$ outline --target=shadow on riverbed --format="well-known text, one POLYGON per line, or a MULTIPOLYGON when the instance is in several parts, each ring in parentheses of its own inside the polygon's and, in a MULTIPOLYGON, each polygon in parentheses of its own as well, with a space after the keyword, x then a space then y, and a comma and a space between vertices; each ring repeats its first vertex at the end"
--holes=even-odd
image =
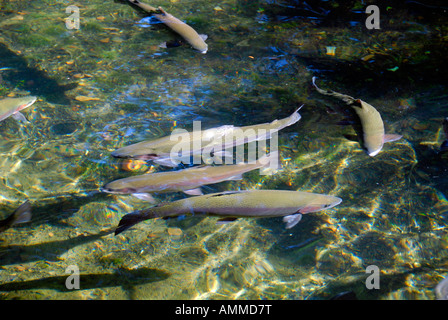
MULTIPOLYGON (((111 273, 103 273, 97 274, 93 273, 87 274, 79 274, 79 284, 80 290, 99 288, 116 287, 121 286, 126 292, 127 290, 130 299, 134 298, 134 286, 165 280, 170 276, 170 274, 159 269, 142 267, 142 268, 131 270, 120 268, 111 273)), ((66 281, 71 274, 67 273, 67 275, 50 277, 34 280, 18 282, 13 282, 5 283, 0 285, 0 291, 34 290, 48 289, 56 290, 60 292, 70 292, 78 289, 68 289, 66 285, 66 281)))
POLYGON ((97 240, 106 235, 113 233, 115 228, 113 228, 91 235, 82 235, 64 240, 60 240, 30 245, 10 245, 0 246, 0 266, 21 263, 25 263, 42 260, 55 261, 60 255, 77 246, 97 240))
POLYGON ((0 43, 0 59, 1 63, 0 68, 7 68, 7 70, 2 71, 1 75, 2 79, 21 89, 29 91, 31 95, 41 96, 45 97, 48 102, 59 104, 70 104, 70 99, 65 95, 65 91, 73 89, 78 85, 76 83, 61 85, 55 80, 51 78, 43 71, 29 66, 26 59, 15 53, 2 43, 0 43))

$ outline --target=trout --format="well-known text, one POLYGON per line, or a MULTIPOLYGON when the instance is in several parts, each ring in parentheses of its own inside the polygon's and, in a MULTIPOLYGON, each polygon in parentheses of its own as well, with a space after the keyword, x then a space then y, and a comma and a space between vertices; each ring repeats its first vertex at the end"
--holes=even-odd
POLYGON ((149 5, 141 2, 138 0, 127 0, 132 4, 137 6, 156 17, 160 21, 176 33, 180 35, 186 41, 195 49, 204 54, 208 51, 208 47, 204 40, 204 36, 199 35, 193 28, 165 11, 160 7, 156 8, 149 5))
POLYGON ((116 194, 130 194, 144 200, 155 202, 149 193, 156 192, 172 192, 181 191, 189 195, 202 195, 200 188, 201 186, 229 180, 241 180, 244 173, 264 167, 268 167, 270 155, 266 155, 253 163, 241 163, 232 165, 208 166, 195 167, 177 171, 170 171, 139 175, 116 180, 109 183, 104 186, 100 191, 116 194))
POLYGON ((187 148, 182 150, 182 156, 202 154, 204 150, 213 150, 216 152, 220 152, 230 147, 233 147, 247 143, 269 139, 278 131, 299 121, 301 117, 299 113, 300 107, 293 114, 286 118, 263 124, 241 127, 235 127, 232 125, 226 125, 215 128, 199 131, 177 133, 173 132, 171 135, 153 140, 148 140, 126 146, 116 150, 111 153, 112 156, 118 158, 126 158, 147 160, 151 160, 162 165, 174 167, 178 165, 178 161, 173 156, 177 157, 178 153, 173 151, 180 145, 179 141, 183 141, 182 144, 185 148, 185 142, 187 148), (205 146, 203 141, 208 141, 205 146))
POLYGON ((19 112, 32 105, 36 101, 37 97, 33 96, 24 96, 26 97, 8 98, 0 100, 0 122, 11 116, 15 119, 21 121, 29 121, 19 112))
POLYGON ((320 194, 297 191, 271 190, 248 190, 244 191, 235 191, 216 193, 193 197, 175 201, 170 203, 146 209, 135 211, 126 215, 121 219, 115 232, 115 236, 138 223, 149 219, 158 218, 167 218, 185 215, 203 214, 221 217, 216 223, 224 223, 231 222, 241 217, 261 218, 278 217, 283 217, 287 229, 294 227, 301 220, 302 214, 319 211, 331 208, 341 203, 341 199, 333 196, 320 194))
POLYGON ((373 106, 359 99, 356 99, 350 96, 338 93, 331 90, 323 90, 317 87, 315 83, 315 77, 313 77, 312 82, 317 91, 322 94, 335 97, 340 99, 353 108, 360 120, 363 134, 363 144, 369 156, 373 157, 381 151, 385 142, 392 142, 401 139, 402 135, 392 134, 385 134, 384 124, 380 114, 373 106))

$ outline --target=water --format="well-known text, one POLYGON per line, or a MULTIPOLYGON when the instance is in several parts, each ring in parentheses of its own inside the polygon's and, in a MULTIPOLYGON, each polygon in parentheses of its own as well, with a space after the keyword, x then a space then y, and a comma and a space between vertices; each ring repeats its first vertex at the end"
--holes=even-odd
MULTIPOLYGON (((2 220, 27 199, 33 204, 33 221, 13 227, 0 235, 0 298, 10 299, 328 299, 341 292, 352 291, 361 299, 435 299, 434 287, 448 274, 448 242, 447 159, 436 155, 444 136, 441 125, 447 114, 446 63, 447 12, 434 1, 389 2, 388 7, 381 7, 381 30, 366 30, 363 2, 338 6, 332 1, 315 1, 307 5, 294 1, 227 1, 223 2, 166 0, 150 4, 160 6, 208 36, 209 51, 205 56, 186 46, 164 49, 158 46, 177 37, 162 25, 140 26, 139 21, 145 17, 124 2, 80 1, 80 30, 68 30, 65 26, 67 1, 12 1, 1 4, 0 94, 36 94, 40 100, 23 112, 31 124, 21 124, 10 118, 0 123, 0 199, 2 220), (297 226, 286 231, 281 219, 245 220, 218 226, 214 217, 146 221, 116 237, 111 232, 125 213, 150 206, 133 196, 117 196, 100 193, 99 188, 109 181, 145 171, 168 170, 150 163, 138 171, 123 171, 122 162, 109 156, 111 151, 132 143, 169 134, 175 128, 191 129, 193 120, 201 120, 203 129, 228 124, 241 126, 267 122, 286 117, 303 104, 301 121, 279 133, 279 146, 283 169, 272 177, 249 173, 241 180, 207 186, 205 192, 245 189, 283 189, 325 193, 343 198, 343 203, 329 210, 305 215, 297 226), (345 138, 355 133, 351 125, 339 125, 347 119, 343 105, 316 92, 310 83, 314 75, 319 85, 369 102, 382 114, 387 132, 403 134, 403 139, 386 145, 375 158, 368 157, 357 142, 345 138), (369 264, 381 269, 380 290, 368 290, 365 286, 369 264), (79 267, 81 290, 69 290, 65 285, 69 265, 79 267)), ((186 197, 179 193, 155 195, 156 200, 165 202, 186 197)))

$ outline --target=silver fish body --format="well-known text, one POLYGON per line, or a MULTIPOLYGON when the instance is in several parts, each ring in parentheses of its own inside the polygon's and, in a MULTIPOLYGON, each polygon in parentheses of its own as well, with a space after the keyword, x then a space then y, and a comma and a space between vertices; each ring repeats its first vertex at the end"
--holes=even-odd
POLYGON ((188 194, 201 194, 199 187, 228 180, 238 180, 242 178, 242 174, 260 168, 270 165, 269 156, 265 156, 253 163, 243 163, 231 165, 207 166, 195 167, 177 171, 170 171, 139 175, 125 178, 113 181, 105 185, 100 191, 117 194, 142 194, 156 192, 165 192, 182 191, 188 194))
POLYGON ((363 134, 363 142, 369 156, 373 157, 379 153, 383 148, 385 132, 384 125, 383 121, 380 114, 374 107, 367 103, 361 100, 357 100, 360 106, 352 105, 353 108, 359 117, 361 123, 363 134))
POLYGON ((315 77, 313 77, 312 82, 314 86, 319 93, 340 99, 353 108, 360 120, 363 133, 363 144, 369 156, 374 157, 381 151, 385 142, 390 142, 398 140, 402 137, 401 135, 391 134, 385 134, 384 123, 380 114, 373 106, 359 99, 330 90, 324 90, 319 88, 315 83, 315 77))
POLYGON ((283 119, 277 120, 267 123, 241 127, 235 127, 232 125, 226 125, 210 129, 185 133, 174 133, 168 136, 153 140, 147 140, 117 149, 110 154, 117 158, 128 158, 135 159, 152 160, 160 164, 168 166, 176 166, 177 163, 171 159, 173 149, 183 139, 187 140, 189 144, 188 151, 190 155, 201 154, 205 148, 212 149, 216 151, 222 151, 228 148, 255 141, 270 139, 272 135, 282 129, 295 123, 300 120, 299 108, 291 115, 283 119))
POLYGON ((24 118, 20 111, 32 105, 36 101, 37 97, 33 96, 24 96, 26 97, 7 98, 0 100, 0 122, 11 116, 20 119, 24 118))
POLYGON ((165 11, 160 7, 158 9, 147 4, 143 3, 138 0, 127 0, 131 3, 137 6, 156 17, 160 21, 183 38, 195 49, 204 54, 208 51, 208 46, 205 42, 202 36, 197 33, 192 27, 173 16, 165 11))
POLYGON ((306 213, 315 212, 331 208, 341 203, 341 199, 333 196, 320 194, 297 191, 273 190, 251 190, 247 191, 237 191, 216 193, 193 197, 172 202, 167 204, 138 211, 125 215, 121 220, 114 234, 119 234, 133 225, 142 221, 155 218, 165 218, 174 217, 182 215, 203 214, 222 217, 218 222, 228 222, 240 217, 264 218, 275 217, 283 217, 283 221, 286 222, 286 228, 291 228, 299 222, 302 214, 306 213))

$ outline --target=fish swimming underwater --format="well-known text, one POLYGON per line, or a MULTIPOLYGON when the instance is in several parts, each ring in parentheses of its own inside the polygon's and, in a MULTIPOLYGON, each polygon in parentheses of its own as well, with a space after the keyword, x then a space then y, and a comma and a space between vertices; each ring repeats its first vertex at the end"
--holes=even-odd
POLYGON ((11 116, 17 120, 23 121, 27 122, 27 120, 20 111, 32 105, 36 101, 37 97, 33 96, 24 96, 26 97, 8 98, 0 100, 0 122, 11 116))
POLYGON ((208 194, 179 200, 166 204, 133 212, 126 215, 121 219, 115 232, 115 236, 134 225, 145 220, 156 218, 167 218, 185 215, 203 214, 220 217, 217 223, 225 223, 233 221, 240 217, 265 218, 283 216, 283 220, 286 224, 287 229, 294 227, 300 220, 303 214, 331 208, 341 203, 341 199, 333 196, 320 194, 297 191, 273 190, 249 190, 245 191, 234 191, 208 194))
POLYGON ((227 125, 200 131, 189 132, 185 139, 185 133, 177 133, 173 132, 171 135, 153 140, 148 140, 126 146, 112 152, 111 155, 116 158, 127 158, 134 159, 151 160, 162 165, 174 167, 178 165, 180 161, 172 157, 173 148, 179 145, 179 141, 187 140, 189 144, 187 150, 182 150, 184 153, 182 158, 187 155, 201 154, 206 148, 218 151, 222 151, 228 148, 256 141, 266 140, 271 138, 272 134, 299 121, 301 117, 299 113, 300 107, 293 114, 286 118, 267 123, 249 126, 239 127, 235 127, 232 125, 227 125))
POLYGON ((340 99, 353 108, 360 120, 363 133, 363 144, 369 156, 373 157, 381 151, 385 142, 392 142, 401 139, 402 135, 390 134, 385 134, 384 124, 380 114, 373 106, 359 99, 355 99, 347 95, 341 94, 331 90, 323 90, 317 87, 315 83, 315 77, 313 77, 312 82, 319 93, 326 95, 335 97, 340 99))
POLYGON ((0 233, 5 231, 15 225, 21 223, 29 222, 31 219, 31 206, 29 202, 27 201, 20 206, 9 216, 5 219, 0 221, 0 233))
POLYGON ((441 281, 439 282, 435 288, 435 290, 436 298, 439 300, 448 300, 448 276, 441 281))
POLYGON ((195 49, 204 54, 208 51, 208 46, 204 41, 207 36, 200 35, 190 26, 168 13, 161 8, 162 7, 156 8, 151 6, 147 4, 143 3, 138 0, 128 0, 130 3, 139 7, 145 11, 151 14, 168 27, 175 32, 181 36, 186 41, 195 49))
POLYGON ((231 165, 209 166, 194 167, 177 171, 170 171, 139 175, 116 180, 109 183, 104 186, 100 191, 116 194, 131 194, 141 199, 156 202, 149 193, 156 192, 170 192, 181 191, 190 195, 202 195, 200 187, 204 185, 212 184, 228 180, 238 180, 242 179, 242 174, 260 168, 270 166, 270 155, 266 155, 253 163, 243 163, 231 165))

